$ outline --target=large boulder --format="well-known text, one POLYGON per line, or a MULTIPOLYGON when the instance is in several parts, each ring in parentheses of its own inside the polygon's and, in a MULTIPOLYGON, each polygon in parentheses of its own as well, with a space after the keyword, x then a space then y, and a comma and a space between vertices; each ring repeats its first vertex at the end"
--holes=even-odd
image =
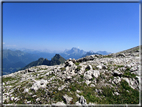
POLYGON ((93 78, 92 75, 92 70, 88 70, 90 71, 86 71, 84 74, 84 78, 87 80, 89 80, 93 78))

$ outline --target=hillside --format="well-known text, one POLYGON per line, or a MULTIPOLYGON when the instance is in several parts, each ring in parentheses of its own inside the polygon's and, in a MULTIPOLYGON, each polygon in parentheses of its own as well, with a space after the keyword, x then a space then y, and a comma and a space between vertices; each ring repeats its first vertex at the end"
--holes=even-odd
MULTIPOLYGON (((73 104, 77 106, 84 106, 102 104, 136 104, 133 106, 138 106, 139 102, 140 78, 140 72, 139 51, 132 51, 130 54, 128 51, 124 53, 119 53, 107 55, 92 55, 81 58, 76 60, 74 59, 69 59, 62 64, 58 65, 50 66, 44 65, 34 66, 30 68, 23 70, 7 75, 3 75, 3 103, 6 104, 48 104, 61 106, 65 106, 68 104, 73 104)), ((57 58, 52 58, 55 59, 57 58)))
POLYGON ((38 59, 38 56, 33 54, 26 53, 19 50, 15 50, 15 51, 7 49, 4 49, 3 52, 3 75, 9 74, 14 72, 20 69, 21 68, 22 68, 28 64, 29 63, 33 61, 38 59))

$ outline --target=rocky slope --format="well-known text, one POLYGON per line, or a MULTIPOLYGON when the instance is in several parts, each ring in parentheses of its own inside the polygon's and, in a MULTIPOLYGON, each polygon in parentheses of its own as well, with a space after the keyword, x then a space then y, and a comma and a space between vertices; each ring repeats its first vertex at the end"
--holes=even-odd
POLYGON ((53 66, 48 66, 44 65, 36 66, 23 70, 7 75, 3 75, 3 103, 6 104, 42 104, 63 105, 72 104, 79 105, 83 105, 87 106, 87 104, 91 105, 98 104, 139 104, 140 74, 140 66, 139 51, 132 51, 132 52, 112 54, 108 55, 93 55, 78 59, 77 60, 73 59, 69 59, 62 64, 53 66))

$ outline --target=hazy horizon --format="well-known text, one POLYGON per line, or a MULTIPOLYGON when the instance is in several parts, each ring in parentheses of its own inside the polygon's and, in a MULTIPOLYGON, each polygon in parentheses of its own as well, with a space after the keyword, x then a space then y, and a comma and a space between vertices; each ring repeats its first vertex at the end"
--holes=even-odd
POLYGON ((139 45, 139 3, 3 3, 3 47, 13 48, 17 49, 24 48, 38 50, 46 50, 51 52, 56 51, 63 51, 66 49, 70 49, 73 47, 75 47, 85 51, 105 51, 109 52, 114 53, 128 49, 139 45))

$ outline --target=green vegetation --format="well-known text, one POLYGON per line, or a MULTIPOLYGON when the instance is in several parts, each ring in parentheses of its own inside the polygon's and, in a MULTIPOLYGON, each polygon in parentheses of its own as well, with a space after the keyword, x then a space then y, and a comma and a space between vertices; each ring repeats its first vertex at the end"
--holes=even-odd
POLYGON ((80 70, 82 66, 77 66, 77 69, 75 70, 79 71, 80 70))
POLYGON ((112 58, 112 56, 108 55, 103 55, 103 58, 112 58))
POLYGON ((65 71, 67 69, 64 67, 59 69, 61 69, 61 71, 65 71))
POLYGON ((78 65, 81 63, 77 62, 74 64, 78 66, 78 65))
POLYGON ((130 68, 127 68, 122 76, 124 77, 131 78, 135 78, 136 76, 137 75, 133 74, 130 72, 130 68))
POLYGON ((85 71, 86 71, 90 70, 86 68, 85 71))
POLYGON ((9 81, 16 80, 16 78, 10 77, 2 77, 2 81, 5 82, 9 81))

